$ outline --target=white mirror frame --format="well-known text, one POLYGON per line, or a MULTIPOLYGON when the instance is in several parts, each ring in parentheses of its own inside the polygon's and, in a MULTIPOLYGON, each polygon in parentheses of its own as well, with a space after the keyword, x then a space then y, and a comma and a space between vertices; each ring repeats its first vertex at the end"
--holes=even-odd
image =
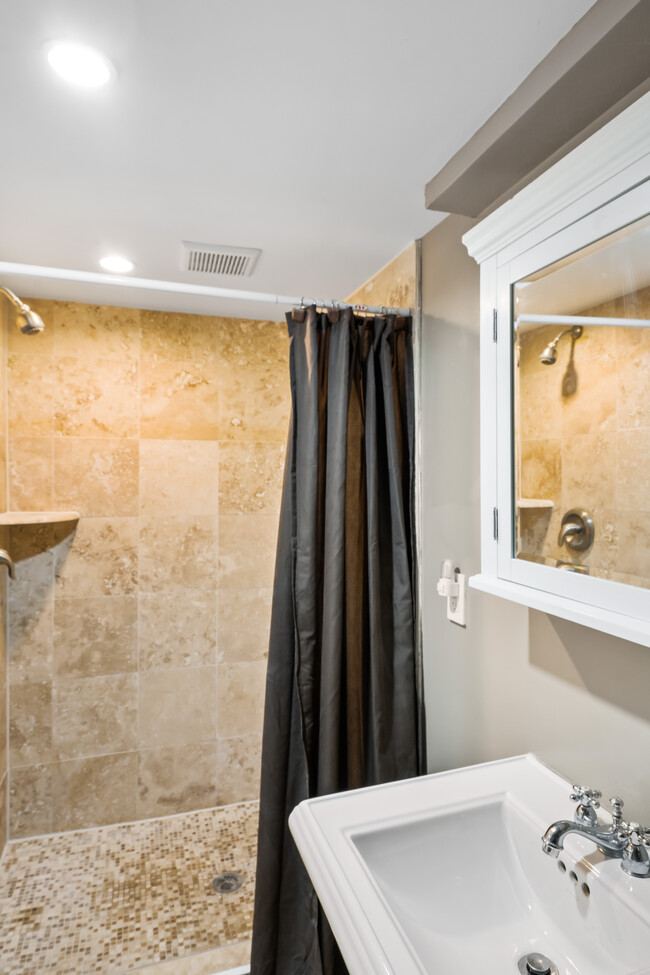
POLYGON ((464 244, 481 268, 480 328, 481 490, 481 573, 469 579, 470 586, 650 647, 650 590, 577 573, 559 572, 557 568, 513 558, 513 527, 514 519, 512 431, 512 284, 650 213, 650 94, 643 97, 462 237, 464 244))

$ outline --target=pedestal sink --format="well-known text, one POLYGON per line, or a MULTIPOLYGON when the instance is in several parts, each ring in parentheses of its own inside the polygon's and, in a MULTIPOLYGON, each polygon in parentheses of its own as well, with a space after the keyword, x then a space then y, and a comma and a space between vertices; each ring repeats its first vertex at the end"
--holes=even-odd
POLYGON ((590 842, 570 834, 558 861, 543 855, 540 836, 553 821, 572 818, 575 806, 568 800, 571 785, 530 755, 304 802, 290 815, 291 830, 352 975, 519 975, 530 955, 548 959, 560 975, 650 975, 650 879, 633 879, 621 870, 619 860, 605 859, 590 842))

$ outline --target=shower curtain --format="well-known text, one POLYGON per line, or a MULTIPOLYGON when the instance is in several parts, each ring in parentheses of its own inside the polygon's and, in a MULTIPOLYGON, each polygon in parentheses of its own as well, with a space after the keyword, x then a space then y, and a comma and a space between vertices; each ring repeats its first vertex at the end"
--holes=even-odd
POLYGON ((259 838, 251 975, 338 975, 346 970, 287 826, 290 811, 305 798, 412 776, 424 771, 423 717, 416 656, 414 617, 414 393, 411 318, 354 316, 350 308, 329 316, 310 307, 301 323, 288 314, 292 415, 287 454, 275 575, 264 723, 259 838))

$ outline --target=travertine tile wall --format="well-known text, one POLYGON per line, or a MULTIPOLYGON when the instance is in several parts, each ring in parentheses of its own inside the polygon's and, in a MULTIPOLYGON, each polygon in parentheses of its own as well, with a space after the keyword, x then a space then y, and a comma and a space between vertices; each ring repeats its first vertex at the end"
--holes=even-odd
POLYGON ((386 305, 387 307, 414 308, 416 303, 416 245, 414 241, 383 268, 377 272, 361 286, 348 296, 347 300, 368 305, 386 305))
POLYGON ((47 328, 41 335, 27 338, 10 328, 8 349, 10 506, 12 510, 75 509, 82 515, 76 527, 11 528, 10 548, 18 563, 18 580, 10 587, 10 832, 13 837, 157 816, 257 797, 263 699, 272 578, 289 408, 288 344, 286 325, 34 300, 47 328))
MULTIPOLYGON (((7 703, 7 570, 3 568, 0 572, 0 857, 2 855, 8 834, 8 780, 7 703)), ((0 297, 0 512, 7 511, 7 423, 6 400, 6 344, 4 338, 9 317, 8 302, 0 297)), ((4 526, 0 526, 0 548, 8 548, 8 532, 4 526)))
MULTIPOLYGON (((521 449, 519 487, 520 496, 553 500, 553 509, 521 512, 519 519, 523 551, 555 560, 588 565, 595 575, 650 588, 650 407, 647 402, 650 385, 650 329, 589 326, 575 343, 574 360, 577 389, 573 395, 563 395, 562 384, 572 344, 566 336, 559 345, 556 365, 542 366, 537 356, 558 333, 558 326, 545 326, 522 334, 520 346, 518 429, 521 449), (574 507, 585 508, 595 519, 594 547, 581 554, 557 543, 562 514, 574 507)), ((650 318, 650 287, 583 311, 587 316, 650 318)))

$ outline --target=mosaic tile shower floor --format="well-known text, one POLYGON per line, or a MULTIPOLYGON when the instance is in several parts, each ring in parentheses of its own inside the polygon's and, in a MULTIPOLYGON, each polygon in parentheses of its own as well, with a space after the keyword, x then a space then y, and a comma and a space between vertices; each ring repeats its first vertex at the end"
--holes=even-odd
POLYGON ((252 924, 258 809, 257 801, 165 818, 23 840, 8 845, 0 869, 0 972, 4 975, 82 975, 89 972, 116 975, 140 969, 162 962, 161 973, 189 971, 179 960, 205 951, 206 970, 215 972, 221 955, 224 969, 245 962, 252 924), (240 891, 226 895, 214 893, 210 883, 216 874, 234 870, 245 879, 240 891))

